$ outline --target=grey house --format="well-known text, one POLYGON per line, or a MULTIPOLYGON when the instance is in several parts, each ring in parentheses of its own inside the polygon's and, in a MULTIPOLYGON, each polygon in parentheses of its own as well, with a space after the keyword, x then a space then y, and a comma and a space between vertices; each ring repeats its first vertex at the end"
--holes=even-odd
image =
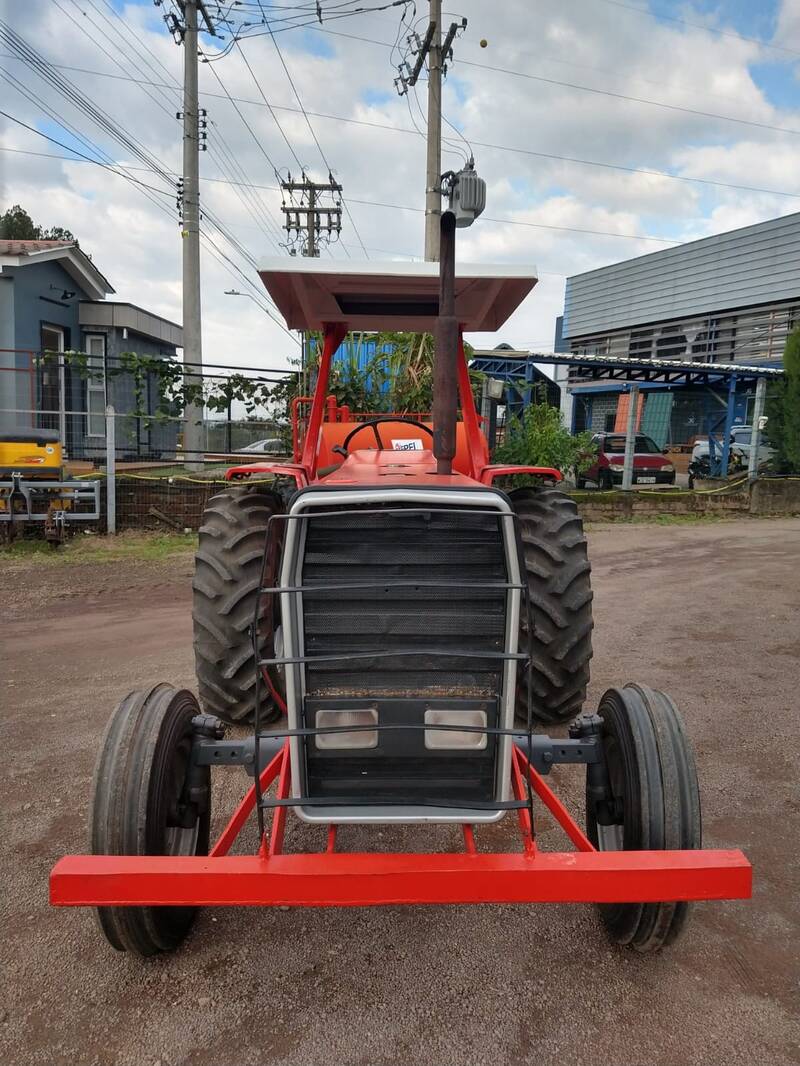
MULTIPOLYGON (((122 416, 117 423, 117 446, 119 458, 157 456, 174 450, 177 436, 176 423, 159 424, 133 415, 136 404, 132 375, 116 373, 122 352, 173 359, 182 343, 182 327, 133 305, 109 301, 115 290, 89 257, 72 241, 0 240, 0 429, 4 432, 20 426, 58 429, 69 459, 97 459, 105 453, 105 406, 111 402, 122 416), (87 353, 91 374, 82 373, 59 353, 78 350, 87 353), (43 353, 54 353, 42 360, 43 353)), ((156 380, 149 380, 144 387, 141 408, 147 414, 155 414, 158 401, 156 380)))
MULTIPOLYGON (((780 367, 788 333, 800 322, 800 213, 794 213, 567 278, 563 321, 557 323, 556 350, 604 356, 623 356, 780 367)), ((644 403, 643 428, 661 443, 686 443, 710 430, 719 419, 723 400, 712 388, 643 384, 644 403)), ((622 407, 618 405, 621 383, 567 381, 562 372, 561 383, 567 387, 566 413, 575 429, 619 430, 622 407)), ((735 396, 735 422, 745 423, 750 421, 753 395, 742 388, 735 396)))

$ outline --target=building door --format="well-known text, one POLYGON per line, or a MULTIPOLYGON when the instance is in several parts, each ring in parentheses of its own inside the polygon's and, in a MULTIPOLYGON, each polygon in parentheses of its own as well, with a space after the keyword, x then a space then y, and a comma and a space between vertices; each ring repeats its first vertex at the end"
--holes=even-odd
POLYGON ((56 429, 59 433, 62 446, 66 448, 66 395, 64 357, 65 345, 65 331, 59 327, 43 325, 40 333, 41 350, 43 357, 40 414, 41 428, 56 429))

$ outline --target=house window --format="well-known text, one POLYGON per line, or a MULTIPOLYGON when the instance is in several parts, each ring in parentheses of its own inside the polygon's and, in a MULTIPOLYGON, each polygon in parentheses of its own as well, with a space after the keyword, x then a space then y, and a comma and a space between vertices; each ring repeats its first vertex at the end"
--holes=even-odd
POLYGON ((105 421, 106 391, 105 370, 106 336, 101 334, 94 334, 86 336, 87 366, 89 373, 87 379, 87 436, 105 438, 105 421))

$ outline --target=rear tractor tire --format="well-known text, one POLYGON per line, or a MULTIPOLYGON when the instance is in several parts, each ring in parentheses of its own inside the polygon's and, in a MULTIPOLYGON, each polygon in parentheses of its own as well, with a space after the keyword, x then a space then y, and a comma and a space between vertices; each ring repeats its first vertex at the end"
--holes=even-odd
MULTIPOLYGON (((177 690, 168 684, 159 684, 148 690, 132 692, 117 705, 107 728, 94 776, 90 847, 94 855, 132 855, 203 856, 208 854, 210 815, 210 768, 197 767, 189 783, 194 717, 201 713, 195 696, 187 690, 177 690)), ((189 933, 198 909, 191 906, 97 907, 100 929, 114 949, 146 957, 176 949, 189 933)))
MULTIPOLYGON (((266 556, 278 559, 282 529, 282 523, 269 523, 272 516, 283 511, 280 499, 273 493, 253 486, 224 490, 209 500, 201 523, 193 584, 193 617, 195 658, 200 700, 205 711, 231 724, 252 722, 255 713, 257 666, 251 633, 266 556)), ((277 597, 262 596, 259 613, 258 650, 268 652, 272 649, 274 632, 278 624, 277 597)), ((266 724, 278 715, 263 685, 260 720, 266 724)), ((272 563, 267 557, 267 575, 272 563)))
MULTIPOLYGON (((597 712, 603 721, 601 734, 608 778, 608 796, 599 801, 587 785, 587 836, 600 851, 661 850, 699 850, 702 840, 700 800, 694 758, 678 709, 667 694, 634 684, 605 692, 597 712)), ((685 901, 600 904, 600 913, 610 939, 620 945, 628 945, 641 953, 650 953, 674 942, 684 929, 691 905, 685 901)))
MULTIPOLYGON (((525 569, 523 580, 527 582, 533 633, 529 636, 527 613, 523 602, 518 645, 521 652, 530 651, 533 719, 544 724, 565 723, 581 712, 590 675, 592 616, 592 594, 586 540, 575 502, 566 494, 554 488, 521 488, 510 493, 513 508, 518 517, 525 569)), ((518 670, 516 709, 518 719, 527 720, 528 670, 518 670)))

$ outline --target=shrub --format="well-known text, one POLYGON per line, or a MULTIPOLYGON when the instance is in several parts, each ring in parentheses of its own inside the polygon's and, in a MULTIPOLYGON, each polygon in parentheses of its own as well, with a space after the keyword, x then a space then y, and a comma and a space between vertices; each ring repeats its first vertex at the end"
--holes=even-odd
POLYGON ((784 353, 785 376, 774 390, 767 405, 768 417, 766 435, 776 454, 773 460, 774 468, 781 473, 800 473, 800 325, 788 337, 784 353))
POLYGON ((565 474, 572 471, 582 472, 591 465, 596 450, 591 441, 591 433, 587 432, 572 435, 563 424, 560 410, 544 403, 531 403, 525 409, 522 419, 512 418, 507 425, 505 440, 495 451, 494 461, 500 463, 553 467, 565 474))

